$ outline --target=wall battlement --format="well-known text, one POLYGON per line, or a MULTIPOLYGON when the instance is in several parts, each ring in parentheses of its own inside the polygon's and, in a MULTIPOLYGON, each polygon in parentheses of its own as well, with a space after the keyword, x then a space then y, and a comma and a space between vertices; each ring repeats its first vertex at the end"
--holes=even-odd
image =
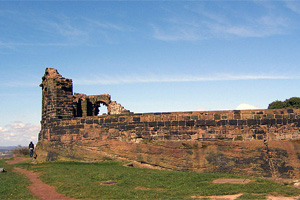
POLYGON ((90 96, 73 92, 72 80, 64 78, 53 68, 47 68, 42 80, 42 127, 39 137, 38 149, 40 160, 66 159, 85 160, 100 160, 105 157, 126 159, 177 170, 235 173, 249 173, 250 167, 252 175, 290 177, 299 177, 300 173, 299 153, 300 147, 297 142, 300 138, 300 109, 293 109, 212 111, 148 113, 132 113, 114 101, 111 101, 111 96, 107 94, 90 96), (100 105, 107 107, 108 113, 104 115, 98 115, 100 105), (289 162, 289 153, 293 153, 293 167, 289 162), (78 152, 84 152, 84 156, 78 152))

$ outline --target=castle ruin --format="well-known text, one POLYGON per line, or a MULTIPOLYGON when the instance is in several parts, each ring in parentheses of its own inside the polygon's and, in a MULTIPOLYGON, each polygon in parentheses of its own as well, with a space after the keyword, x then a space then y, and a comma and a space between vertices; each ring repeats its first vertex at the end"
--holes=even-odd
POLYGON ((216 172, 240 174, 255 176, 291 178, 300 178, 300 109, 275 109, 215 111, 174 112, 152 113, 132 113, 115 101, 111 101, 111 96, 107 94, 89 96, 84 94, 73 93, 72 80, 62 77, 54 68, 47 68, 42 79, 42 112, 41 129, 37 146, 38 161, 68 160, 89 161, 98 161, 110 159, 115 159, 137 163, 144 163, 162 168, 174 170, 202 172, 216 172), (107 106, 107 114, 98 115, 100 106, 107 106))

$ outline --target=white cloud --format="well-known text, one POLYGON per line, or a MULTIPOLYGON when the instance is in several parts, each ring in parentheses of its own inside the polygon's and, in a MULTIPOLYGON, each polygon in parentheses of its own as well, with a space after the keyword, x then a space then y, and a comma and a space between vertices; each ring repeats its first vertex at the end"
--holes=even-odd
POLYGON ((1 127, 0 128, 0 133, 4 133, 8 131, 9 130, 1 127))
MULTIPOLYGON (((280 8, 268 7, 258 4, 256 6, 265 11, 258 13, 247 13, 247 9, 243 12, 234 10, 234 11, 227 10, 227 13, 221 12, 223 8, 218 11, 209 10, 203 6, 185 6, 185 13, 181 15, 171 12, 170 18, 163 21, 164 25, 152 24, 153 32, 153 38, 164 41, 193 41, 214 38, 226 38, 231 36, 242 37, 264 37, 276 35, 286 34, 290 27, 289 25, 292 20, 288 15, 282 15, 277 12, 280 8)), ((300 7, 291 2, 287 3, 287 5, 296 12, 300 11, 300 7)), ((221 3, 217 5, 222 5, 221 3)))
POLYGON ((68 37, 81 37, 86 35, 86 31, 82 28, 77 25, 77 18, 75 18, 71 19, 71 18, 65 15, 58 15, 56 16, 51 16, 51 18, 44 18, 46 17, 40 18, 34 18, 34 16, 31 16, 31 20, 25 20, 29 25, 33 24, 36 29, 44 32, 48 32, 54 34, 56 34, 68 37))
MULTIPOLYGON (((32 39, 31 37, 27 37, 15 39, 5 39, 7 40, 2 39, 0 42, 0 48, 16 50, 18 47, 27 46, 43 46, 47 47, 56 46, 60 47, 79 46, 97 46, 99 40, 100 41, 111 42, 111 32, 114 31, 122 32, 127 31, 131 31, 134 29, 128 26, 101 20, 97 20, 81 17, 72 18, 66 15, 49 15, 51 16, 44 15, 37 17, 35 13, 27 14, 22 13, 22 14, 17 15, 15 21, 22 22, 22 26, 29 29, 37 35, 32 39)), ((0 17, 1 15, 1 9, 0 11, 0 17)))
POLYGON ((132 30, 132 28, 127 27, 117 24, 101 20, 96 20, 87 18, 83 18, 83 20, 85 20, 89 26, 93 27, 94 28, 107 29, 119 31, 125 31, 132 30))
POLYGON ((152 25, 154 32, 154 33, 153 37, 159 40, 166 41, 178 41, 182 40, 187 41, 194 41, 204 39, 204 37, 197 29, 191 28, 181 27, 179 26, 172 30, 167 30, 159 28, 158 26, 152 25))
POLYGON ((207 109, 205 108, 200 107, 196 108, 196 111, 207 111, 207 109))
POLYGON ((255 109, 259 109, 257 106, 251 105, 244 103, 241 104, 236 107, 236 110, 246 110, 255 109))
POLYGON ((73 80, 76 85, 102 85, 119 84, 142 83, 147 83, 182 82, 192 82, 215 81, 219 81, 242 80, 274 80, 295 79, 300 79, 300 77, 294 76, 282 76, 260 75, 239 75, 221 74, 213 76, 189 76, 185 75, 181 76, 176 75, 170 76, 172 75, 165 75, 167 76, 151 74, 147 75, 141 75, 133 74, 135 75, 119 76, 105 76, 101 77, 95 76, 89 79, 78 79, 74 78, 73 80))
POLYGON ((298 1, 284 0, 286 4, 287 9, 288 8, 294 12, 298 14, 300 14, 300 2, 298 1))
POLYGON ((5 128, 0 127, 0 137, 2 138, 0 142, 0 146, 21 145, 27 145, 31 140, 35 143, 37 142, 38 138, 38 134, 40 130, 40 125, 35 125, 28 123, 23 123, 19 121, 15 121, 15 122, 6 125, 5 128))

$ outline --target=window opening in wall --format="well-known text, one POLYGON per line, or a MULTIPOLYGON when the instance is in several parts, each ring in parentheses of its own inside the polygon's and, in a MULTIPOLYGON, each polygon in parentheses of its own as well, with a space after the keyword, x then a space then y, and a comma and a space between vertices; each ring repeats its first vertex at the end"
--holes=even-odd
POLYGON ((104 114, 108 114, 108 110, 106 105, 104 103, 100 103, 98 115, 99 116, 104 114))

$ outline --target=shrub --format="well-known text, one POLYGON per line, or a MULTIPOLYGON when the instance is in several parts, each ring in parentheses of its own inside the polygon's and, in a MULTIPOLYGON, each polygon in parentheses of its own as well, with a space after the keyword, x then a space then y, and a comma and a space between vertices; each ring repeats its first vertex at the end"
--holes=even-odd
POLYGON ((12 153, 16 155, 20 155, 25 156, 29 155, 29 149, 27 147, 23 147, 20 145, 18 145, 16 149, 11 150, 12 153))
POLYGON ((286 106, 284 102, 277 100, 269 104, 268 109, 279 109, 287 107, 286 106))
POLYGON ((291 108, 300 108, 300 98, 298 97, 291 97, 293 98, 287 99, 284 101, 285 102, 277 100, 269 104, 268 109, 274 109, 291 108))
POLYGON ((293 97, 291 98, 286 100, 285 102, 287 107, 290 108, 300 108, 300 98, 298 97, 293 97))

